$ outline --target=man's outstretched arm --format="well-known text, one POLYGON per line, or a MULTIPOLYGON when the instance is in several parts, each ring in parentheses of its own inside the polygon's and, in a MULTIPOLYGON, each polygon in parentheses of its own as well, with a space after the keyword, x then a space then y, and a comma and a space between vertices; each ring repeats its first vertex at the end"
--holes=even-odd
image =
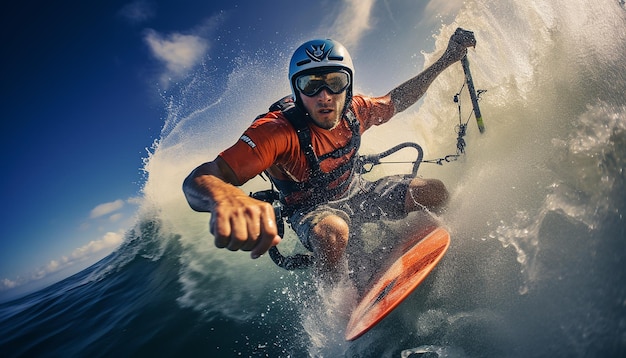
POLYGON ((443 72, 448 67, 454 63, 461 60, 467 53, 467 47, 473 47, 476 43, 472 32, 458 28, 454 34, 450 39, 446 51, 438 60, 416 76, 410 79, 392 90, 388 93, 395 107, 396 113, 402 112, 415 103, 422 97, 437 76, 443 72))

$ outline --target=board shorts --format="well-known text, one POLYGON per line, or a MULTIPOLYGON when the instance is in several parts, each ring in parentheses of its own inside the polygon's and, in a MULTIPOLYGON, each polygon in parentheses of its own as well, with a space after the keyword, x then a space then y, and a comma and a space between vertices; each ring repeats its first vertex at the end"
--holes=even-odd
POLYGON ((405 200, 409 185, 415 177, 402 175, 387 176, 375 181, 369 181, 357 174, 342 198, 319 205, 300 209, 291 215, 287 221, 307 250, 313 251, 309 239, 311 229, 324 218, 330 215, 335 215, 341 218, 348 224, 352 231, 353 226, 384 219, 389 220, 398 220, 406 217, 405 200))

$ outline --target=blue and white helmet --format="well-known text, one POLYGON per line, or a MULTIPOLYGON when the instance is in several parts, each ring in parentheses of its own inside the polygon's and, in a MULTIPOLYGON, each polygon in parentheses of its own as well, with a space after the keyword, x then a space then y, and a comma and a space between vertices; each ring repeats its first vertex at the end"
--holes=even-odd
POLYGON ((350 84, 347 90, 347 98, 350 99, 352 95, 354 69, 351 57, 345 47, 337 41, 330 39, 314 39, 304 43, 297 48, 291 58, 289 69, 289 78, 292 92, 295 100, 299 103, 299 96, 297 96, 297 89, 295 83, 296 78, 300 75, 308 73, 329 70, 344 69, 349 73, 350 79, 350 84))

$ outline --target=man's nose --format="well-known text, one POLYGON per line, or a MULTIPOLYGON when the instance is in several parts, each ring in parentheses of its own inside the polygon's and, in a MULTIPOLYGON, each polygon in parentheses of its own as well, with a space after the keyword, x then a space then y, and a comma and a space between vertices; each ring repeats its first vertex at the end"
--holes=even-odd
POLYGON ((327 100, 331 98, 332 94, 328 88, 326 87, 322 87, 322 88, 318 94, 318 98, 322 100, 327 100))

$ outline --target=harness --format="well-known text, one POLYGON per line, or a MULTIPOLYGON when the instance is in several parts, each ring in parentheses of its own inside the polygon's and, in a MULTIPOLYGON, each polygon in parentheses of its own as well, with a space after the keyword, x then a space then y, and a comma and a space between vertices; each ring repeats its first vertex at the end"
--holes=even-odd
MULTIPOLYGON (((266 173, 278 191, 274 189, 259 191, 251 194, 253 198, 273 204, 276 216, 279 236, 284 237, 284 218, 290 216, 296 210, 306 205, 312 205, 329 200, 346 190, 355 174, 367 173, 376 165, 381 164, 380 159, 385 157, 403 148, 411 147, 417 150, 418 154, 417 159, 413 164, 412 176, 416 175, 423 158, 422 148, 416 143, 402 143, 382 153, 364 156, 358 155, 361 139, 359 122, 352 110, 347 110, 343 118, 348 122, 352 135, 350 141, 346 145, 331 152, 318 157, 313 149, 311 133, 308 123, 308 117, 293 101, 292 96, 287 96, 272 104, 269 108, 269 112, 280 110, 296 131, 300 147, 304 154, 311 172, 309 180, 304 182, 295 182, 287 180, 280 180, 266 173), (321 169, 321 162, 330 158, 336 159, 349 154, 349 160, 327 173, 321 169), (350 174, 347 178, 335 183, 346 174, 350 174)), ((299 269, 311 266, 314 262, 314 256, 307 254, 297 254, 289 256, 283 256, 275 245, 268 250, 269 255, 276 265, 287 270, 299 269)), ((264 117, 266 113, 257 116, 255 120, 264 117)))
MULTIPOLYGON (((355 166, 358 160, 358 151, 361 140, 359 121, 351 110, 347 110, 343 118, 349 125, 351 132, 351 139, 346 145, 318 157, 315 153, 312 143, 311 133, 308 123, 308 115, 295 105, 291 96, 286 96, 269 107, 270 112, 280 110, 295 129, 299 141, 299 145, 307 161, 310 171, 310 176, 307 181, 299 182, 288 180, 280 180, 269 175, 270 179, 281 193, 281 200, 286 206, 287 211, 292 212, 306 205, 312 205, 332 199, 337 195, 346 191, 355 173, 355 166), (347 161, 328 172, 324 172, 321 168, 321 162, 328 159, 337 159, 350 154, 347 161), (339 181, 340 177, 345 179, 339 181)), ((257 119, 263 116, 259 115, 257 119)))

